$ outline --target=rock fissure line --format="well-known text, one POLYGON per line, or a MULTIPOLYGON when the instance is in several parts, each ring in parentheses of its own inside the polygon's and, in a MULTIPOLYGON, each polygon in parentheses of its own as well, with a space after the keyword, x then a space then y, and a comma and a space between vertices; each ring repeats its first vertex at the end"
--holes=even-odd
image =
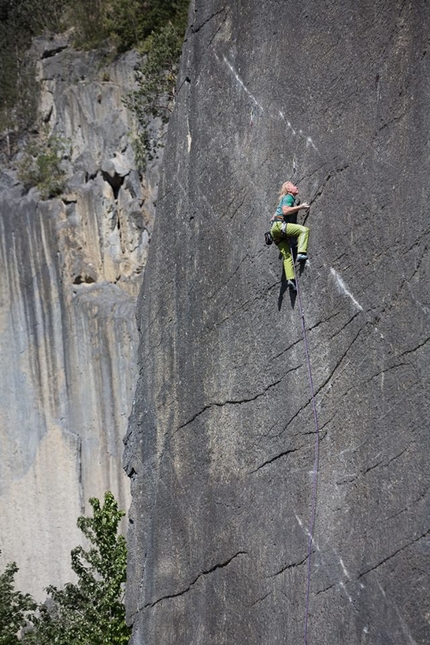
MULTIPOLYGON (((408 249, 407 248, 406 253, 409 253, 423 238, 427 237, 430 233, 430 227, 429 227, 421 233, 420 234, 412 243, 408 249)), ((420 265, 427 249, 427 243, 420 258, 420 265)))
POLYGON ((266 577, 270 578, 273 578, 278 576, 285 572, 285 571, 296 568, 304 564, 308 559, 308 555, 305 555, 307 556, 300 561, 294 563, 290 563, 285 566, 276 572, 266 577))
POLYGON ((408 290, 410 294, 411 290, 411 282, 418 272, 419 274, 421 270, 421 265, 428 252, 428 246, 426 245, 413 271, 409 277, 407 281, 408 285, 408 290))
POLYGON ((263 597, 259 598, 250 605, 247 607, 250 608, 250 609, 255 606, 261 602, 262 602, 274 592, 270 591, 267 593, 266 593, 263 597))
POLYGON ((250 471, 250 475, 254 474, 263 468, 274 463, 276 461, 283 457, 286 457, 298 451, 304 447, 302 446, 298 446, 300 447, 288 449, 284 451, 270 459, 264 462, 254 470, 250 471))
POLYGON ((374 132, 373 139, 374 139, 378 136, 380 132, 394 123, 396 123, 401 120, 408 114, 408 110, 404 110, 402 113, 397 116, 393 117, 380 126, 378 128, 375 133, 374 132))
POLYGON ((400 358, 406 355, 417 352, 417 351, 423 347, 429 342, 430 338, 430 336, 423 341, 423 342, 419 344, 414 348, 410 350, 407 350, 398 355, 397 358, 400 358))
POLYGON ((358 475, 356 476, 359 477, 360 475, 364 475, 363 476, 367 474, 382 464, 383 464, 383 460, 379 460, 374 464, 368 467, 364 470, 358 475))
MULTIPOLYGON (((299 416, 301 412, 307 408, 312 401, 312 397, 310 397, 307 402, 300 407, 297 411, 289 420, 284 427, 281 433, 279 434, 281 434, 287 430, 287 429, 295 419, 299 416)), ((314 434, 314 430, 310 432, 306 432, 300 433, 304 435, 309 434, 314 434)))
MULTIPOLYGON (((389 366, 382 370, 376 373, 371 376, 369 376, 367 380, 370 381, 378 378, 379 377, 395 370, 402 367, 409 367, 413 369, 415 369, 414 363, 410 362, 400 362, 389 366)), ((397 357, 394 357, 393 360, 396 360, 397 357)))
MULTIPOLYGON (((312 331, 316 329, 321 325, 327 323, 328 323, 341 314, 342 313, 338 311, 326 318, 320 320, 313 325, 309 327, 308 328, 308 332, 312 331)), ((344 325, 339 331, 339 332, 347 326, 360 312, 355 313, 352 318, 346 323, 344 325)))
POLYGON ((285 375, 279 379, 265 388, 264 391, 257 394, 253 397, 235 400, 227 400, 223 402, 213 402, 205 406, 190 419, 176 429, 175 433, 179 431, 190 424, 194 422, 196 418, 203 414, 209 409, 213 407, 222 407, 226 405, 240 405, 244 403, 248 403, 254 401, 263 396, 267 393, 267 391, 279 384, 283 379, 285 375))
POLYGON ((300 337, 290 345, 283 350, 278 354, 274 356, 269 359, 270 362, 275 361, 276 361, 291 349, 295 347, 295 346, 303 341, 302 337, 300 337))
MULTIPOLYGON (((322 391, 329 381, 333 378, 336 371, 340 366, 342 362, 353 345, 361 333, 366 327, 367 323, 364 327, 360 328, 355 336, 344 352, 342 354, 331 371, 330 374, 317 390, 316 392, 316 396, 322 391)), ((357 312, 357 316, 360 312, 357 312)))
MULTIPOLYGON (((332 340, 340 333, 353 321, 363 312, 361 310, 357 310, 355 314, 353 314, 351 318, 339 329, 331 336, 330 340, 332 340)), ((354 338, 354 339, 351 344, 352 345, 354 341, 355 343, 356 338, 354 338)), ((357 335, 357 337, 360 332, 362 328, 360 328, 359 333, 358 331, 357 335)), ((347 347, 349 348, 345 351, 348 351, 350 347, 347 347)), ((311 327, 310 331, 313 329, 311 327)))
POLYGON ((215 31, 213 35, 210 39, 208 43, 208 49, 212 44, 217 35, 220 31, 224 25, 227 19, 230 14, 230 8, 228 8, 226 14, 218 27, 215 31))
MULTIPOLYGON (((229 212, 231 206, 235 203, 238 198, 238 196, 241 201, 240 204, 238 208, 242 206, 246 199, 247 193, 247 187, 243 188, 236 194, 234 196, 226 206, 225 206, 223 215, 221 215, 220 220, 222 220, 224 216, 225 213, 229 212)), ((222 146, 221 150, 224 150, 222 149, 226 146, 222 146)))
MULTIPOLYGON (((230 213, 228 217, 229 221, 233 220, 236 215, 242 207, 246 201, 246 195, 239 204, 234 210, 231 215, 230 213)), ((221 219, 223 218, 225 214, 223 214, 221 219)))
POLYGON ((216 12, 204 20, 198 27, 194 27, 194 24, 192 24, 191 23, 190 30, 192 34, 196 34, 209 22, 214 18, 216 17, 225 11, 225 6, 223 6, 220 10, 216 12))
POLYGON ((350 479, 345 479, 341 481, 337 482, 337 485, 349 484, 354 482, 361 477, 367 474, 376 468, 380 466, 386 468, 394 461, 402 456, 410 447, 413 442, 410 442, 410 444, 401 450, 398 454, 391 458, 385 463, 383 459, 381 459, 376 463, 363 470, 356 474, 352 475, 344 475, 344 477, 348 476, 350 479))
POLYGON ((412 502, 399 511, 383 519, 382 522, 386 522, 390 520, 395 518, 405 512, 409 512, 412 508, 415 505, 420 503, 427 495, 429 491, 429 487, 427 487, 424 492, 420 494, 417 498, 411 501, 412 502))
POLYGON ((331 589, 332 589, 339 583, 333 583, 327 587, 316 592, 315 593, 314 595, 317 596, 321 594, 325 593, 331 589))
POLYGON ((367 569, 358 575, 357 580, 361 579, 363 577, 369 573, 374 571, 381 566, 407 548, 411 546, 416 543, 422 539, 427 537, 430 533, 430 528, 427 531, 415 539, 411 541, 404 545, 382 560, 376 564, 367 569))
MULTIPOLYGON (((301 177, 297 179, 297 183, 301 183, 302 181, 311 179, 313 177, 329 163, 326 161, 322 161, 318 167, 314 168, 308 173, 305 172, 301 177)), ((311 203, 316 197, 319 193, 320 188, 317 188, 315 192, 313 197, 308 200, 308 203, 311 203)), ((330 177, 331 173, 330 172, 328 177, 320 183, 322 192, 323 187, 330 177)))
MULTIPOLYGON (((231 318, 251 304, 256 302, 262 298, 264 296, 262 296, 257 295, 252 298, 250 298, 244 302, 238 307, 228 315, 222 319, 218 322, 217 323, 215 327, 218 328, 231 318)), ((271 290, 272 286, 268 289, 271 290)))
POLYGON ((245 555, 249 554, 245 551, 239 551, 225 562, 217 564, 207 570, 203 571, 197 575, 195 579, 184 589, 176 593, 168 595, 161 597, 152 603, 145 604, 143 607, 145 609, 149 608, 153 608, 162 601, 167 600, 173 599, 181 596, 189 592, 198 582, 201 578, 211 574, 217 570, 227 567, 231 562, 241 555, 245 555))

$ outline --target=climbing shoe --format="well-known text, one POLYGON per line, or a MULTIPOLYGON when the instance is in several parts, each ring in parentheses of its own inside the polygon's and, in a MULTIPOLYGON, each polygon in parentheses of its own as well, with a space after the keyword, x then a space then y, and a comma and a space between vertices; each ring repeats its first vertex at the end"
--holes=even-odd
POLYGON ((298 253, 297 257, 297 261, 299 262, 303 262, 307 260, 308 259, 308 255, 305 253, 298 253))
POLYGON ((293 291, 297 291, 297 287, 295 281, 296 280, 288 280, 287 282, 287 286, 293 291))
POLYGON ((265 240, 265 244, 267 245, 271 245, 273 242, 274 241, 272 236, 270 232, 270 231, 264 233, 265 240))

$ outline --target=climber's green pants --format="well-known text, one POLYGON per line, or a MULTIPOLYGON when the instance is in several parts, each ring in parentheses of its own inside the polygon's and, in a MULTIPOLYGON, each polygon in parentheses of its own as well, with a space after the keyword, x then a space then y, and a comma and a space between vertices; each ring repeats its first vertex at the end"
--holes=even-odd
POLYGON ((293 259, 290 250, 288 236, 297 237, 298 253, 306 253, 308 244, 309 232, 309 228, 301 225, 290 223, 285 224, 280 221, 276 221, 272 226, 270 231, 273 239, 283 257, 283 261, 284 269, 287 280, 294 280, 294 274, 293 259), (281 229, 285 227, 285 232, 281 229))

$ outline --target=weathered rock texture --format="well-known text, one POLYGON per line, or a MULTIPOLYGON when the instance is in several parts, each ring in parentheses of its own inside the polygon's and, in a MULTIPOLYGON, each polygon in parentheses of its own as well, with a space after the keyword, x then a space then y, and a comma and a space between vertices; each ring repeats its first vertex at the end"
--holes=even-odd
POLYGON ((311 259, 300 278, 321 433, 317 513, 312 557, 308 643, 317 645, 430 643, 429 396, 429 186, 430 76, 428 72, 430 17, 426 1, 298 2, 280 0, 237 2, 204 1, 192 6, 175 111, 170 126, 154 234, 139 304, 141 373, 127 440, 126 467, 133 482, 127 610, 134 627, 133 644, 186 645, 303 643, 307 555, 315 432, 298 304, 283 289, 277 248, 264 246, 263 238, 281 183, 289 178, 298 183, 303 201, 310 199, 311 259))
POLYGON ((123 509, 129 505, 129 483, 122 469, 122 450, 136 379, 137 332, 134 308, 147 252, 154 207, 152 203, 157 175, 155 167, 149 172, 146 184, 142 186, 134 165, 130 141, 131 121, 121 99, 133 81, 134 58, 131 54, 106 67, 99 55, 74 52, 62 38, 35 43, 39 61, 42 117, 50 131, 67 142, 68 157, 63 161, 69 177, 64 198, 42 202, 34 189, 26 196, 12 172, 2 174, 0 202, 0 274, 1 314, 0 337, 2 377, 0 381, 0 433, 1 439, 0 504, 2 561, 15 560, 20 568, 16 586, 43 599, 43 589, 49 584, 61 585, 70 580, 70 550, 82 539, 75 520, 89 509, 88 499, 112 489, 123 509))

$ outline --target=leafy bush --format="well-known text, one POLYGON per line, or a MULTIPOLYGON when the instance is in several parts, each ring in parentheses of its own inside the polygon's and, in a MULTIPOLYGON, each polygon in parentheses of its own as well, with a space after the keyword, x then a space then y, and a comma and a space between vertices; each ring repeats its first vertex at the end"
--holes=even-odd
POLYGON ((26 625, 29 613, 36 609, 36 604, 29 594, 24 594, 14 590, 14 579, 18 569, 15 562, 7 564, 5 571, 0 576, 0 645, 18 645, 20 642, 17 635, 20 629, 26 625))
POLYGON ((47 587, 48 599, 44 604, 38 606, 30 595, 14 590, 14 578, 18 568, 15 563, 9 563, 0 577, 0 645, 53 645, 127 645, 132 630, 126 625, 123 596, 126 573, 127 548, 124 536, 118 534, 119 525, 124 512, 120 510, 112 493, 107 491, 102 506, 97 498, 90 499, 94 517, 79 517, 77 523, 90 545, 88 549, 79 546, 71 551, 72 569, 79 579, 76 584, 68 583, 61 591, 53 586, 47 587))
POLYGON ((159 31, 170 19, 174 19, 180 9, 183 0, 65 0, 65 17, 63 21, 74 28, 75 34, 75 46, 89 49, 104 46, 108 40, 117 52, 123 52, 133 48, 141 48, 151 33, 159 31))
POLYGON ((173 21, 169 21, 162 27, 147 38, 143 49, 146 53, 141 66, 136 72, 137 89, 130 93, 123 101, 134 114, 138 125, 139 136, 135 143, 135 155, 143 170, 147 158, 151 160, 162 145, 165 132, 164 126, 168 123, 174 102, 178 68, 188 16, 188 0, 181 0, 177 5, 177 10, 173 21), (160 119, 162 128, 151 128, 151 122, 155 119, 160 119))
POLYGON ((127 555, 125 536, 118 535, 119 524, 125 512, 119 510, 117 503, 112 493, 106 491, 103 506, 97 498, 89 499, 93 510, 93 518, 79 517, 77 524, 91 545, 87 550, 80 545, 71 552, 72 569, 78 578, 77 584, 67 583, 62 591, 53 586, 47 588, 49 601, 39 607, 39 617, 33 617, 33 629, 24 635, 23 643, 35 645, 113 645, 127 645, 131 631, 125 622, 125 609, 123 603, 123 592, 126 579, 126 563, 127 555))
POLYGON ((18 164, 18 177, 22 182, 27 190, 32 187, 38 188, 42 199, 47 199, 59 195, 64 188, 65 174, 61 166, 61 161, 65 151, 65 141, 52 135, 41 141, 32 141, 26 146, 23 157, 18 164))

